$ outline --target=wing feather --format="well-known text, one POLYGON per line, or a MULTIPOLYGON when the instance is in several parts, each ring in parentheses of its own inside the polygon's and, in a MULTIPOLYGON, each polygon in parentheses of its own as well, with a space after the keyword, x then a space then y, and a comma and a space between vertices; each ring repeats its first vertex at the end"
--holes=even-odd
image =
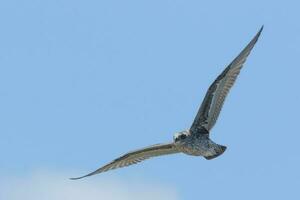
POLYGON ((84 176, 76 178, 70 178, 73 180, 80 179, 85 177, 90 176, 110 170, 114 169, 128 166, 134 164, 136 164, 142 161, 150 158, 153 157, 171 154, 177 153, 180 151, 178 151, 173 143, 170 143, 166 144, 158 144, 150 146, 145 148, 130 152, 118 158, 104 166, 100 168, 95 171, 88 174, 84 176))
POLYGON ((202 103, 191 127, 192 131, 196 132, 203 127, 207 130, 210 131, 215 124, 221 111, 222 107, 227 96, 231 88, 234 84, 248 56, 253 48, 259 37, 263 29, 263 26, 259 31, 246 47, 242 51, 225 69, 210 86, 202 103))

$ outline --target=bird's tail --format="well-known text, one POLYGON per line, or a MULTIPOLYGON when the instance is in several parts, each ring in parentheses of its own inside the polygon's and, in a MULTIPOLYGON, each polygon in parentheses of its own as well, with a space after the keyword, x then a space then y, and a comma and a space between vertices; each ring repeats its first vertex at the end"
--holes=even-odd
POLYGON ((209 160, 213 159, 219 156, 224 153, 227 147, 222 145, 218 145, 214 148, 215 154, 210 156, 205 156, 206 159, 209 160))

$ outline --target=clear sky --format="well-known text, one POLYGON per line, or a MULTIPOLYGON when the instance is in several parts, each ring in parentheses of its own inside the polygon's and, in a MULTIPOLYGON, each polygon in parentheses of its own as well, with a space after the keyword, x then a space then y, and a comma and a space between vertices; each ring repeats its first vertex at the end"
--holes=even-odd
POLYGON ((299 198, 300 172, 299 92, 300 16, 298 1, 204 1, 162 0, 142 1, 138 0, 86 1, 68 0, 62 1, 44 0, 10 1, 0 2, 0 159, 0 199, 11 200, 23 199, 27 200, 90 199, 106 199, 110 200, 125 199, 158 199, 295 199, 299 198), (128 151, 152 144, 171 141, 174 133, 189 128, 205 93, 210 84, 223 69, 251 39, 264 23, 265 28, 243 69, 225 104, 219 119, 211 134, 213 140, 228 147, 226 152, 216 159, 208 161, 200 157, 185 156, 181 154, 151 159, 140 164, 102 174, 78 181, 69 181, 69 177, 84 175, 128 151))

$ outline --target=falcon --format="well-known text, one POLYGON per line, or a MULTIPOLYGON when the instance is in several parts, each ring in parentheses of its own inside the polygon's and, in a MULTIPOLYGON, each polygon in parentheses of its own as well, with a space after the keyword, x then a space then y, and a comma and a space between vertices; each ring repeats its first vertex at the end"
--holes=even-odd
POLYGON ((210 139, 209 134, 217 120, 227 95, 235 82, 246 60, 257 41, 263 29, 263 25, 258 32, 250 42, 240 53, 224 70, 215 80, 210 86, 207 92, 195 118, 190 128, 181 132, 175 133, 173 138, 173 142, 164 144, 157 144, 137 150, 129 152, 105 165, 95 171, 83 176, 75 178, 70 178, 73 180, 79 179, 101 173, 110 170, 135 164, 147 159, 154 157, 178 153, 182 153, 194 156, 202 156, 208 160, 214 159, 224 153, 226 146, 217 144, 210 139))

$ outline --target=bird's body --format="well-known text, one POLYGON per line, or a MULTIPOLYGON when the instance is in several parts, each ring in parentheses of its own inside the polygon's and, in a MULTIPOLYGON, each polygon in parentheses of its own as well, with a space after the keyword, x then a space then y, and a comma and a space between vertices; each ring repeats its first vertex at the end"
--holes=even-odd
POLYGON ((197 156, 202 156, 206 158, 207 159, 211 159, 220 155, 226 150, 226 146, 219 145, 212 141, 209 137, 208 131, 203 128, 201 132, 193 133, 189 130, 183 131, 176 134, 177 137, 177 135, 179 136, 174 139, 175 146, 178 151, 188 155, 197 156), (175 139, 181 136, 182 135, 186 135, 186 138, 183 140, 177 140, 175 139))
POLYGON ((226 149, 226 147, 215 143, 210 139, 209 134, 216 122, 220 113, 226 97, 240 72, 247 58, 258 39, 263 29, 263 26, 246 47, 241 52, 223 71, 210 86, 207 92, 190 129, 180 132, 175 134, 173 142, 164 144, 160 144, 154 145, 134 151, 128 153, 116 159, 93 172, 81 177, 71 179, 78 179, 100 173, 117 168, 123 167, 137 163, 149 158, 159 156, 180 153, 195 156, 202 156, 209 160, 215 158, 223 153, 226 149))

